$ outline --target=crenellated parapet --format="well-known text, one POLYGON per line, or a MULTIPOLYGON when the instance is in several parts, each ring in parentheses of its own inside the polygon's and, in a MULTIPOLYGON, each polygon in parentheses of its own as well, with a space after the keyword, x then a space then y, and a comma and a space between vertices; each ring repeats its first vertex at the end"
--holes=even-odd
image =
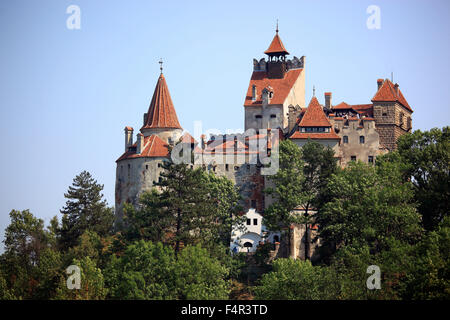
MULTIPOLYGON (((296 69, 300 69, 304 68, 305 56, 303 56, 299 58, 295 56, 291 59, 286 59, 285 63, 287 70, 296 69)), ((253 59, 253 64, 254 66, 253 71, 267 71, 267 67, 268 63, 265 59, 266 58, 262 58, 258 61, 257 59, 253 59)))

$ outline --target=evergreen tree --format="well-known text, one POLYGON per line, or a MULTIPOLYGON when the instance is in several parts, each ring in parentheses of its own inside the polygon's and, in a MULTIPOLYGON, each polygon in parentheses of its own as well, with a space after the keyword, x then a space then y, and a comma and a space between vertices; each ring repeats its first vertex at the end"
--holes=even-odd
POLYGON ((59 232, 61 248, 65 250, 75 245, 81 235, 86 230, 90 230, 95 232, 102 237, 108 235, 112 232, 114 217, 112 208, 107 207, 106 200, 102 200, 103 195, 100 193, 103 189, 103 185, 98 184, 88 171, 84 171, 73 179, 73 185, 69 187, 68 191, 64 196, 68 199, 65 206, 61 211, 63 215, 61 228, 59 232))
POLYGON ((418 209, 422 217, 422 223, 426 230, 434 230, 450 211, 450 127, 448 126, 441 129, 435 128, 424 132, 417 130, 410 134, 401 136, 398 141, 398 151, 405 165, 405 174, 407 179, 410 179, 414 187, 415 197, 419 205, 418 209))

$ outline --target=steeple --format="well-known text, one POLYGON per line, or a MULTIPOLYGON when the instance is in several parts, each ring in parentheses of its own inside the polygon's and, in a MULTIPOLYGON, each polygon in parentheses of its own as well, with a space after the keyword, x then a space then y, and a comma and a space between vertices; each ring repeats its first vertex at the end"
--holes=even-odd
POLYGON ((279 32, 278 27, 278 23, 277 21, 276 33, 268 49, 264 53, 268 55, 269 59, 268 60, 267 67, 268 77, 274 79, 279 79, 284 78, 284 76, 287 71, 286 61, 286 57, 289 53, 285 48, 278 33, 279 32))
POLYGON ((264 53, 268 55, 270 60, 277 57, 281 58, 285 58, 285 55, 288 55, 289 53, 285 48, 278 33, 279 32, 278 27, 278 21, 277 23, 276 34, 273 39, 269 47, 264 53))
POLYGON ((163 129, 167 128, 174 129, 182 129, 179 123, 177 116, 166 82, 165 78, 162 72, 162 61, 161 64, 161 73, 158 79, 151 102, 148 111, 144 117, 144 124, 140 131, 142 131, 145 129, 154 129, 159 128, 163 129))

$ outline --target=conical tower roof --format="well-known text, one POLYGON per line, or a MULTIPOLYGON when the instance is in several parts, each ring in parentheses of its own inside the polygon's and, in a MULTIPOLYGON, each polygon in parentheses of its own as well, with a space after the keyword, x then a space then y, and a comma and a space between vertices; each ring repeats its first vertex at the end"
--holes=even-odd
POLYGON ((278 34, 278 29, 269 47, 264 53, 269 55, 272 54, 289 54, 289 53, 285 48, 278 34))
POLYGON ((161 73, 158 80, 150 105, 148 111, 146 120, 144 125, 141 129, 152 128, 171 128, 182 129, 179 123, 177 116, 169 91, 168 87, 166 83, 164 75, 161 73))

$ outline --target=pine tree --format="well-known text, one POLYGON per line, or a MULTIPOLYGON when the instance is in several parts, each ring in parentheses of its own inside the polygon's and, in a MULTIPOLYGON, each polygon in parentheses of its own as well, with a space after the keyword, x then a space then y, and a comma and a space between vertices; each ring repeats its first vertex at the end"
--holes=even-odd
POLYGON ((106 200, 102 200, 103 195, 100 193, 103 189, 103 185, 98 184, 88 171, 84 171, 76 176, 73 181, 73 185, 69 187, 68 191, 64 196, 68 199, 65 206, 61 211, 63 215, 62 220, 62 226, 60 230, 60 244, 62 249, 65 250, 77 244, 79 238, 85 230, 95 231, 100 237, 105 236, 111 233, 113 228, 113 221, 114 217, 112 209, 107 206, 106 200))

